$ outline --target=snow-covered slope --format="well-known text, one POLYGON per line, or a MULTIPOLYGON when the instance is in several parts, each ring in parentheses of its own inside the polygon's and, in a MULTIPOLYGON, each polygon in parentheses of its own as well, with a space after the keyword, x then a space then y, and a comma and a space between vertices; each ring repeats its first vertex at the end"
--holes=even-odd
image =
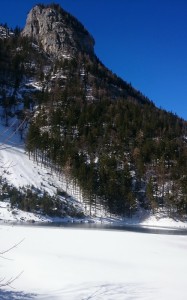
MULTIPOLYGON (((62 174, 61 178, 58 176, 48 168, 34 162, 32 158, 30 159, 24 149, 24 143, 20 138, 19 132, 14 133, 16 120, 12 120, 10 123, 10 127, 6 127, 1 124, 0 127, 0 176, 5 179, 11 184, 18 188, 25 186, 33 186, 42 192, 45 191, 51 195, 53 195, 59 190, 64 190, 74 198, 69 198, 69 201, 74 201, 75 205, 77 205, 89 215, 89 211, 86 206, 82 203, 81 190, 78 194, 73 188, 71 181, 67 183, 66 176, 62 174)), ((95 222, 104 222, 108 223, 115 222, 123 222, 127 224, 137 224, 153 226, 161 226, 170 227, 187 228, 187 222, 178 221, 167 217, 162 214, 157 214, 155 217, 143 211, 139 211, 134 217, 129 219, 127 218, 123 219, 115 217, 108 217, 103 211, 98 211, 92 219, 95 222)), ((24 212, 18 209, 11 210, 8 202, 0 202, 0 220, 7 221, 13 221, 32 222, 30 221, 41 222, 62 221, 62 219, 54 219, 47 216, 43 216, 36 214, 24 212)), ((73 221, 69 218, 64 220, 73 221)))
MULTIPOLYGON (((34 161, 32 157, 30 159, 24 148, 25 146, 23 141, 20 137, 19 131, 15 131, 17 119, 11 119, 9 127, 5 127, 2 123, 0 126, 0 176, 10 184, 17 188, 25 187, 34 188, 41 192, 41 194, 45 191, 51 196, 56 195, 57 190, 62 191, 64 190, 69 196, 68 201, 70 202, 81 210, 83 210, 83 204, 79 201, 80 199, 75 192, 72 186, 71 180, 67 183, 66 176, 62 174, 60 178, 55 172, 52 172, 50 168, 42 166, 34 161)), ((62 219, 52 218, 36 214, 24 212, 18 209, 11 210, 8 202, 0 202, 0 220, 7 221, 36 221, 40 222, 47 221, 59 221, 62 219)))
POLYGON ((42 167, 36 163, 25 153, 24 146, 24 142, 20 140, 20 136, 18 132, 14 134, 12 128, 7 128, 1 125, 0 130, 1 135, 0 138, 0 175, 7 179, 7 181, 13 185, 18 188, 24 186, 33 186, 40 189, 45 191, 52 195, 57 192, 57 188, 62 188, 62 182, 58 180, 57 176, 51 173, 50 169, 42 167))
POLYGON ((10 222, 47 222, 51 221, 51 218, 37 214, 32 213, 23 211, 20 210, 15 208, 13 209, 10 208, 10 203, 6 201, 0 201, 0 219, 3 223, 10 222))
POLYGON ((0 226, 0 237, 1 241, 0 252, 8 248, 24 239, 22 243, 4 255, 8 260, 1 259, 1 277, 8 279, 16 276, 23 271, 20 277, 12 283, 13 289, 9 288, 0 291, 0 300, 13 299, 25 300, 32 299, 55 300, 125 300, 129 299, 144 300, 186 300, 187 290, 187 279, 186 275, 187 265, 186 248, 187 250, 187 241, 186 236, 176 236, 158 235, 116 231, 107 231, 49 228, 9 226, 0 226))

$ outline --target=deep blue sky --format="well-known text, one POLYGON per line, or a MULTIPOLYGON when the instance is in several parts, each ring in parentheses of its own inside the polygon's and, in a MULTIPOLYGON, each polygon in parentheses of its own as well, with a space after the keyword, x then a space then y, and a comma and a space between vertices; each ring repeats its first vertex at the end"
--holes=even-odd
POLYGON ((94 37, 96 42, 95 49, 97 55, 104 64, 115 73, 130 83, 153 101, 157 106, 173 112, 187 120, 187 0, 59 0, 53 1, 41 0, 37 1, 33 0, 0 0, 0 23, 7 22, 8 25, 14 27, 17 25, 23 28, 28 11, 37 3, 47 3, 56 2, 80 20, 88 30, 94 37))

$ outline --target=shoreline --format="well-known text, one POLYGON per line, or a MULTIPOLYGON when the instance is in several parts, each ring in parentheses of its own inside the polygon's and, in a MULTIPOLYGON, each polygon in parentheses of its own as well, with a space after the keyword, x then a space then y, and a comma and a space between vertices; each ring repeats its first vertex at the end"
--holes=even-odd
POLYGON ((43 228, 51 228, 68 229, 89 230, 93 230, 114 231, 118 231, 142 233, 153 234, 179 235, 187 235, 187 229, 186 227, 180 228, 182 227, 179 227, 166 226, 156 225, 134 224, 128 224, 124 222, 99 223, 97 222, 98 223, 91 222, 93 223, 85 222, 69 222, 65 221, 57 222, 35 222, 33 223, 20 221, 22 222, 8 221, 0 221, 0 226, 12 226, 12 227, 16 226, 20 227, 43 228))

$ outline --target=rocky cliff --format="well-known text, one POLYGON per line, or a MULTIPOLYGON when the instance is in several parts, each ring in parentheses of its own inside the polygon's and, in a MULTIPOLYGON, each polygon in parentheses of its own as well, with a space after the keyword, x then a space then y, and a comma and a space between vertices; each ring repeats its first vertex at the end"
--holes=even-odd
POLYGON ((94 40, 82 24, 81 24, 72 16, 63 10, 60 6, 56 5, 45 6, 41 5, 37 5, 30 11, 27 18, 26 25, 22 33, 23 37, 24 36, 32 37, 37 43, 43 47, 44 51, 50 55, 59 59, 64 57, 67 58, 73 57, 76 53, 80 51, 88 53, 93 53, 94 49, 94 40))

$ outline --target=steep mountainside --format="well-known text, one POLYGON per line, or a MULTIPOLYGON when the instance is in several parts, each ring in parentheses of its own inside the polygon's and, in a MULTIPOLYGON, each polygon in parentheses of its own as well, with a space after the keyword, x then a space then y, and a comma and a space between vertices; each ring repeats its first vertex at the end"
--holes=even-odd
POLYGON ((81 190, 81 196, 90 209, 90 214, 95 209, 101 208, 111 213, 130 216, 141 207, 150 210, 154 213, 161 210, 170 215, 186 216, 187 209, 187 122, 172 114, 157 108, 153 103, 130 85, 108 70, 99 60, 94 53, 94 40, 81 23, 56 4, 44 6, 39 4, 30 11, 25 27, 21 33, 17 28, 12 35, 8 35, 0 40, 0 96, 2 108, 2 119, 5 125, 9 125, 12 118, 16 118, 18 124, 23 123, 20 133, 26 144, 26 148, 29 155, 42 164, 48 165, 59 174, 63 173, 73 180, 75 189, 81 190))

